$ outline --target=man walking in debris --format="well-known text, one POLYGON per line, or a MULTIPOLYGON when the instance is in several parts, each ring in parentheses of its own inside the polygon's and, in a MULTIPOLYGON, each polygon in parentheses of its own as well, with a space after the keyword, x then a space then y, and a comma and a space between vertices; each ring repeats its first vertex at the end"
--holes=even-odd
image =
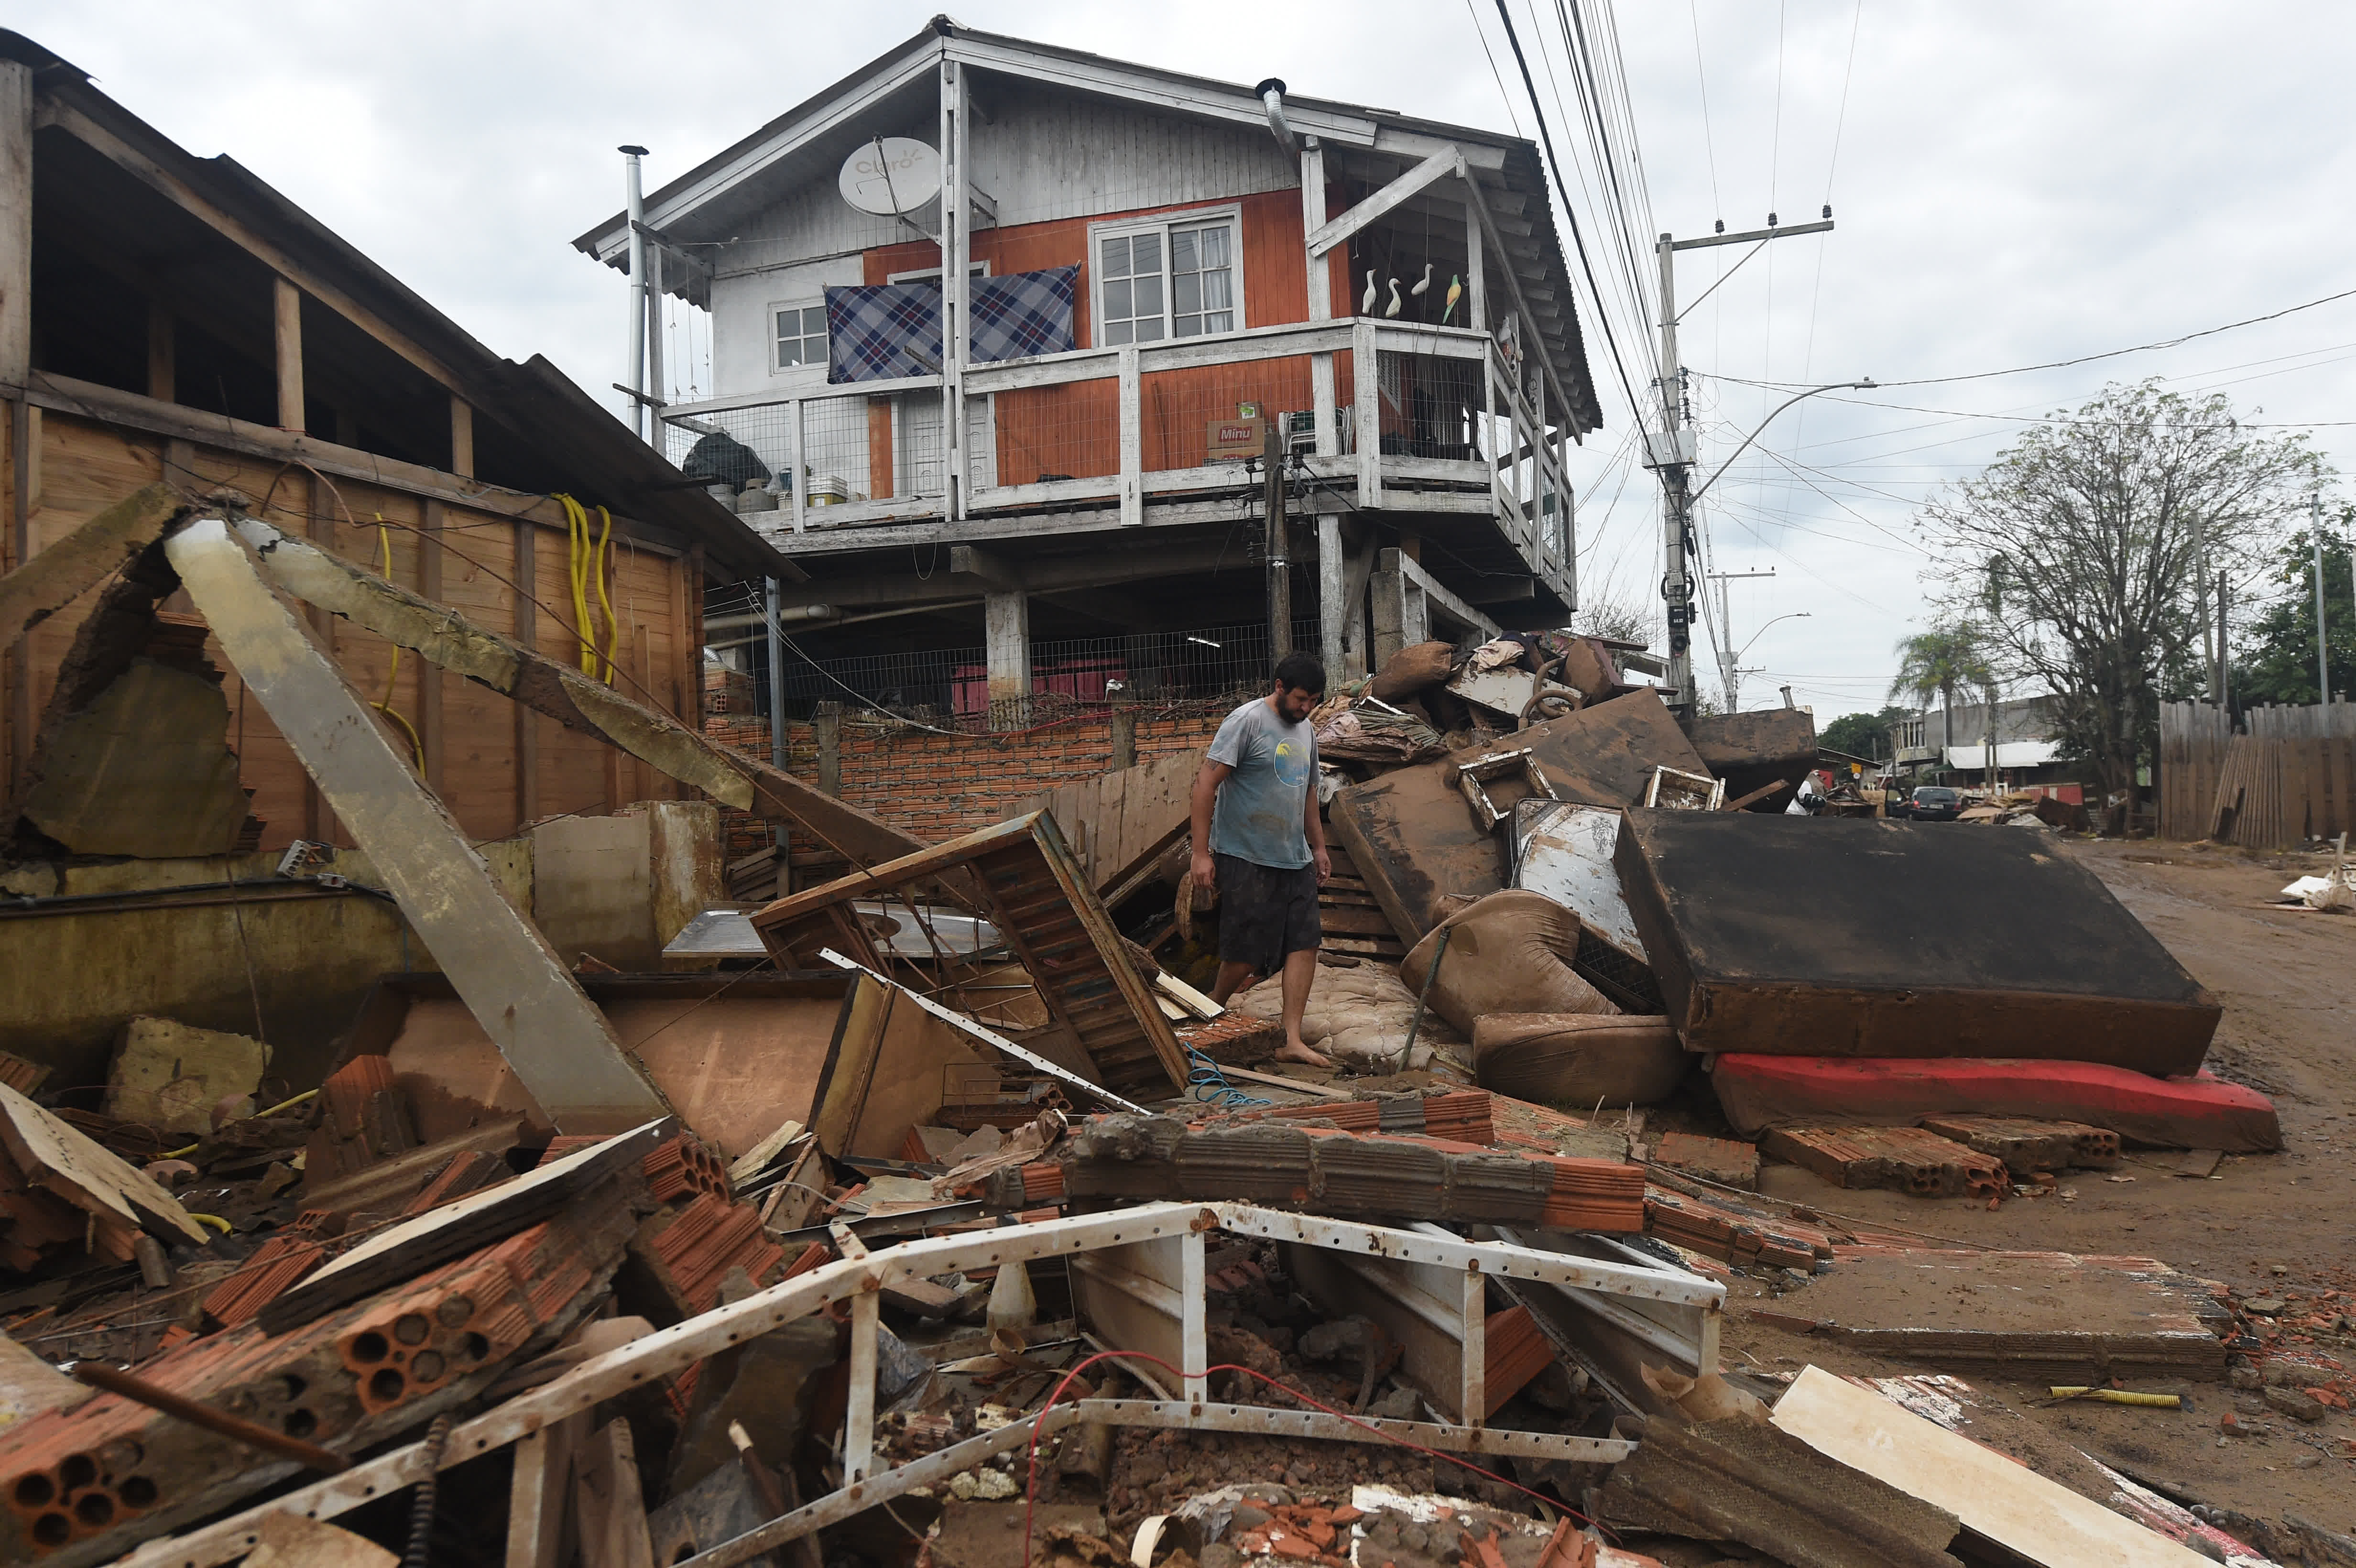
POLYGON ((1302 1041, 1301 1029, 1323 935, 1317 897, 1332 869, 1318 809, 1316 746, 1308 718, 1324 693, 1325 671, 1317 658, 1296 651, 1277 664, 1272 693, 1231 711, 1215 737, 1192 791, 1192 881, 1196 888, 1215 886, 1219 896, 1219 971, 1212 996, 1222 1005, 1251 977, 1281 972, 1282 1019, 1287 1039, 1277 1059, 1323 1067, 1332 1063, 1302 1041))

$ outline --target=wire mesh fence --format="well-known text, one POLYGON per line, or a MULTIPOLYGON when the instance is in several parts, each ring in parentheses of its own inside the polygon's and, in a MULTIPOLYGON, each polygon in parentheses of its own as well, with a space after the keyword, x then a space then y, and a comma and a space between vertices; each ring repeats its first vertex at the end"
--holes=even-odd
POLYGON ((1484 386, 1480 360, 1384 350, 1376 354, 1376 384, 1379 395, 1381 449, 1384 454, 1472 462, 1485 454, 1480 428, 1484 415, 1484 386))
MULTIPOLYGON (((1030 696, 1018 703, 992 703, 985 652, 981 647, 917 650, 811 660, 787 646, 777 681, 777 704, 786 721, 807 720, 822 702, 898 716, 944 729, 981 731, 1108 710, 1118 701, 1146 709, 1212 708, 1267 690, 1274 665, 1266 624, 1237 624, 1194 630, 1034 641, 1031 645, 1030 696)), ((1293 627, 1294 646, 1314 649, 1320 631, 1314 620, 1301 620, 1293 627)))

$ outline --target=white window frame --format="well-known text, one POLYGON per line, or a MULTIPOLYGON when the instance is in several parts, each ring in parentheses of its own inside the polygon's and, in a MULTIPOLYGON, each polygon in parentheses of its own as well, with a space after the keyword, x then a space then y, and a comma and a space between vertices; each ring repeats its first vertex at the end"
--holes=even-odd
POLYGON ((1248 321, 1242 241, 1240 203, 1229 202, 1165 211, 1135 218, 1101 220, 1088 225, 1086 270, 1090 297, 1090 332, 1093 347, 1113 347, 1103 340, 1105 323, 1100 256, 1102 240, 1151 232, 1161 235, 1162 258, 1164 336, 1154 342, 1162 344, 1232 335, 1227 333, 1204 333, 1195 337, 1178 338, 1167 330, 1174 316, 1174 289, 1171 286, 1168 268, 1170 256, 1169 231, 1173 227, 1193 228, 1226 220, 1232 231, 1234 299, 1232 308, 1237 323, 1233 332, 1248 330, 1248 321))
MULTIPOLYGON (((790 298, 773 301, 765 307, 764 315, 765 333, 772 376, 804 374, 815 368, 823 378, 828 363, 825 355, 817 360, 790 365, 780 363, 778 350, 778 335, 776 330, 777 314, 787 309, 819 310, 823 317, 825 300, 822 293, 815 298, 790 298)), ((825 342, 827 335, 821 332, 821 341, 825 342)))

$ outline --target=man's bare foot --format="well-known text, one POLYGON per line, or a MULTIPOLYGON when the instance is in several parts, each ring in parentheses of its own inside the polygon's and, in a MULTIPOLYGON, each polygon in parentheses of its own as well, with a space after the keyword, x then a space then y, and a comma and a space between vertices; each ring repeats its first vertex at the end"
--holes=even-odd
POLYGON ((1290 1041, 1275 1053, 1275 1060, 1323 1068, 1332 1068, 1334 1064, 1331 1060, 1299 1041, 1290 1041))

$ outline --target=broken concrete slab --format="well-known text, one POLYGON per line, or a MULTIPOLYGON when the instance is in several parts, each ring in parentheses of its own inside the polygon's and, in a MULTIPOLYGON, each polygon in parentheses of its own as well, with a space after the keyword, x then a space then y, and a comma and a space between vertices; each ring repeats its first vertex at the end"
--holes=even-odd
POLYGON ((2151 1258, 2077 1254, 1868 1248, 1837 1248, 1836 1266, 1800 1294, 1783 1298, 1777 1310, 1860 1349, 1947 1372, 1984 1372, 2040 1384, 2100 1382, 2112 1378, 2223 1378, 2231 1317, 2212 1285, 2151 1258))
POLYGON ((1780 1125, 1912 1125, 1933 1115, 1977 1114, 2077 1121, 2106 1128, 2131 1144, 2167 1147, 2202 1147, 2232 1153, 2268 1152, 2284 1147, 2274 1104, 2256 1091, 2209 1076, 2159 1078, 2127 1069, 2087 1062, 1965 1058, 1940 1061, 1720 1054, 1710 1068, 1712 1085, 1729 1122, 1746 1137, 1780 1125))
POLYGON ((200 1138, 214 1129, 216 1106, 230 1100, 230 1115, 252 1115, 251 1098, 271 1060, 270 1047, 247 1035, 197 1028, 163 1018, 140 1017, 124 1023, 111 1061, 103 1109, 107 1115, 200 1138))
POLYGON ((1614 853, 1622 885, 1672 1018, 1690 1051, 1885 1058, 2008 1057, 2099 1061, 2159 1076, 2197 1070, 2222 1011, 2217 1002, 2091 872, 2034 834, 1937 833, 1903 822, 1633 809, 1614 853))
POLYGON ((13 645, 24 633, 65 607, 152 546, 185 505, 175 487, 160 483, 146 485, 91 517, 0 579, 0 645, 13 645))
POLYGON ((661 968, 664 946, 693 919, 722 898, 717 808, 702 801, 641 802, 607 816, 564 816, 532 828, 533 911, 535 921, 558 954, 576 965, 584 954, 623 971, 650 973, 661 968))
MULTIPOLYGON (((1329 832, 1349 853, 1378 904, 1406 944, 1418 942, 1443 917, 1438 901, 1451 895, 1479 897, 1506 885, 1506 846, 1477 822, 1459 790, 1458 767, 1479 757, 1453 752, 1438 762, 1405 767, 1342 791, 1327 807, 1329 832)), ((1483 754, 1528 750, 1560 800, 1612 808, 1638 801, 1656 765, 1699 773, 1702 763, 1657 695, 1647 688, 1498 739, 1483 754)), ((1511 802, 1497 798, 1503 782, 1490 792, 1502 810, 1511 802)))

